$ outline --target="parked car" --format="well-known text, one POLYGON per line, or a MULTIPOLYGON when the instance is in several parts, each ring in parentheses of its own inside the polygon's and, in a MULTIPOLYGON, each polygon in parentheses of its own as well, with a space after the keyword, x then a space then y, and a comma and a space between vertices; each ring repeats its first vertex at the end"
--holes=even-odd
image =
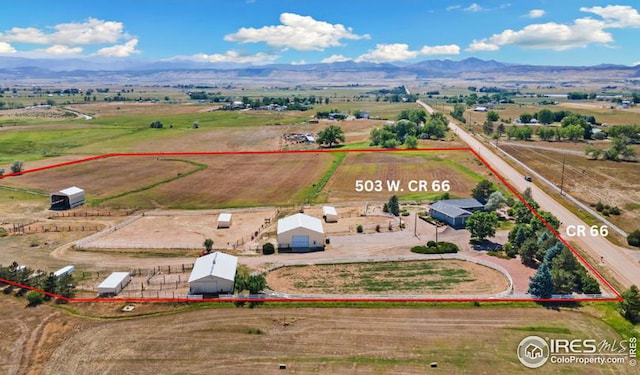
POLYGON ((529 182, 533 181, 532 180, 531 176, 528 175, 524 177, 525 180, 529 182))

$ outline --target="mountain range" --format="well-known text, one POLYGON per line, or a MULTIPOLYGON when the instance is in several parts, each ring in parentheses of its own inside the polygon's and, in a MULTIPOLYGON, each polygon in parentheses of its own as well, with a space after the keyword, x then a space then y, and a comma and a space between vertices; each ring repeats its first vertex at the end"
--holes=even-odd
POLYGON ((607 64, 592 66, 549 66, 508 63, 472 58, 457 61, 451 60, 428 60, 408 65, 380 64, 349 61, 344 62, 291 65, 287 64, 247 65, 224 63, 215 64, 184 59, 160 60, 85 58, 69 58, 53 59, 0 56, 0 80, 19 82, 45 80, 85 81, 165 83, 172 82, 208 82, 244 80, 287 82, 348 82, 355 81, 425 79, 443 78, 471 80, 486 78, 508 77, 512 80, 531 78, 555 80, 579 78, 591 80, 606 79, 630 80, 640 76, 640 65, 630 66, 607 64))

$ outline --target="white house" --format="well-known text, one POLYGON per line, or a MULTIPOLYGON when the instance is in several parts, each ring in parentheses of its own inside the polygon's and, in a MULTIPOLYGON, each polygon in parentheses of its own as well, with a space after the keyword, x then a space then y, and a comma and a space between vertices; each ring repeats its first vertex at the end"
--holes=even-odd
POLYGON ((129 272, 112 272, 97 288, 99 295, 116 295, 131 281, 131 277, 129 272))
POLYGON ((279 249, 290 249, 294 252, 302 252, 314 250, 324 250, 324 231, 321 220, 304 214, 299 213, 294 215, 278 220, 277 231, 277 240, 279 249))
POLYGON ((188 281, 190 286, 190 290, 189 294, 208 294, 233 293, 238 258, 234 256, 220 252, 215 252, 198 258, 195 263, 188 281))
POLYGON ((218 216, 217 227, 218 229, 223 228, 228 228, 231 226, 232 218, 232 214, 228 213, 222 213, 218 216))
POLYGON ((323 217, 326 223, 333 223, 338 222, 338 215, 335 207, 331 206, 323 206, 323 217))

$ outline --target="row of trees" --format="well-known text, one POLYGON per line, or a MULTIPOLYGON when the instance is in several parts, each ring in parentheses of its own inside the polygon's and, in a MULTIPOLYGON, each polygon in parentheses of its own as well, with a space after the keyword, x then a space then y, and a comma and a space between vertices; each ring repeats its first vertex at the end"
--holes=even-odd
MULTIPOLYGON (((11 265, 7 266, 0 265, 0 278, 8 280, 21 285, 38 289, 48 293, 63 296, 61 297, 72 298, 75 294, 75 288, 71 274, 57 277, 52 273, 47 274, 43 272, 34 270, 28 267, 20 267, 15 261, 11 265)), ((52 296, 45 294, 42 300, 50 300, 52 296)), ((14 288, 10 287, 4 289, 5 293, 11 292, 14 288)), ((29 289, 21 288, 18 293, 22 294, 29 289)))
POLYGON ((381 128, 375 128, 371 131, 370 136, 371 146, 381 146, 387 148, 394 148, 404 144, 409 148, 416 148, 418 143, 418 139, 437 139, 444 138, 448 129, 447 121, 442 113, 435 113, 429 117, 423 110, 408 110, 400 114, 399 121, 393 124, 386 124, 381 128), (416 122, 410 119, 422 121, 416 122))
MULTIPOLYGON (((22 161, 18 160, 11 164, 10 169, 12 173, 18 173, 22 172, 24 167, 24 163, 22 161)), ((1 176, 5 173, 5 169, 0 167, 0 176, 1 176)))

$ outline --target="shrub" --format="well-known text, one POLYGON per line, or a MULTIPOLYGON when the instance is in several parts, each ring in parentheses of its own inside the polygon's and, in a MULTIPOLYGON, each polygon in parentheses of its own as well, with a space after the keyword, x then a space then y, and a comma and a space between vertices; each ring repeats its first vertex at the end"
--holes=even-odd
POLYGON ((628 235, 627 240, 628 244, 631 246, 640 247, 640 229, 638 229, 628 235))
POLYGON ((363 233, 364 230, 362 225, 360 224, 359 224, 356 229, 357 231, 357 233, 363 233))
POLYGON ((405 216, 405 217, 410 215, 409 211, 404 210, 401 212, 401 216, 405 216))
POLYGON ((609 216, 610 212, 609 213, 609 209, 605 208, 600 212, 605 216, 609 216))
POLYGON ((621 211, 619 207, 617 206, 610 208, 609 213, 613 215, 620 215, 621 213, 621 211))
POLYGON ((515 258, 517 254, 517 249, 508 242, 507 242, 504 247, 505 254, 509 257, 511 258, 515 258))
POLYGON ((600 212, 604 209, 604 205, 600 202, 598 202, 595 207, 598 212, 600 212))
POLYGON ((275 247, 272 243, 268 242, 268 243, 263 244, 262 249, 263 255, 270 255, 275 253, 275 247))
POLYGON ((32 291, 27 295, 27 299, 29 303, 29 306, 36 306, 44 302, 44 295, 40 293, 33 291, 32 291))
POLYGON ((452 243, 446 242, 440 242, 435 246, 415 246, 410 250, 415 253, 426 254, 440 254, 453 253, 457 253, 459 249, 457 245, 452 243))
POLYGON ((426 246, 429 247, 436 247, 437 245, 437 243, 436 242, 431 240, 432 241, 428 241, 426 246))
POLYGON ((13 173, 17 173, 22 172, 23 168, 23 162, 18 160, 19 161, 15 161, 10 167, 13 173))
POLYGON ((4 228, 0 227, 0 237, 6 237, 8 234, 7 230, 4 228))

